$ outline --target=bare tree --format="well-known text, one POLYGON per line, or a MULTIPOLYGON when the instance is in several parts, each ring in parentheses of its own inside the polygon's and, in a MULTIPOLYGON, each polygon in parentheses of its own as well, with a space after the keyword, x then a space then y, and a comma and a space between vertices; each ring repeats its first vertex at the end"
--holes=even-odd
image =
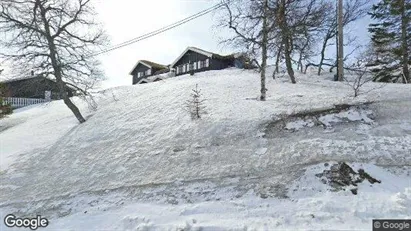
MULTIPOLYGON (((329 19, 324 15, 330 15, 330 11, 333 7, 329 0, 273 0, 245 1, 237 0, 228 3, 226 8, 228 12, 228 19, 223 19, 223 23, 228 21, 228 27, 234 31, 235 35, 231 38, 223 41, 237 47, 244 47, 252 53, 263 56, 263 60, 265 60, 264 50, 267 49, 268 58, 275 58, 275 70, 273 73, 273 78, 279 71, 279 65, 284 59, 288 74, 292 83, 296 82, 293 64, 297 64, 299 70, 304 71, 303 62, 309 62, 310 58, 315 56, 314 48, 323 32, 323 24, 329 19), (268 29, 268 34, 267 32, 264 28, 268 29)), ((261 77, 265 76, 263 72, 261 77)))
POLYGON ((338 0, 338 17, 337 23, 338 27, 337 31, 338 37, 337 44, 338 50, 337 54, 338 72, 338 81, 343 81, 344 77, 344 59, 343 61, 344 53, 344 35, 343 14, 343 0, 338 0))
MULTIPOLYGON (((326 63, 326 61, 330 61, 325 55, 327 47, 334 44, 331 41, 336 37, 338 33, 337 28, 336 7, 335 0, 330 0, 327 6, 328 8, 328 13, 324 14, 325 17, 323 22, 321 31, 322 37, 322 41, 320 51, 320 59, 318 64, 312 63, 308 66, 318 66, 318 75, 320 75, 322 70, 323 65, 334 67, 335 64, 326 63)), ((342 26, 345 27, 363 17, 367 14, 369 1, 367 0, 345 0, 344 3, 344 9, 343 20, 342 26)))
POLYGON ((268 59, 268 32, 269 34, 268 27, 268 17, 267 13, 268 9, 268 0, 264 0, 263 7, 263 16, 262 37, 262 41, 261 45, 262 55, 261 76, 260 74, 261 80, 261 84, 260 91, 261 93, 260 98, 261 102, 266 100, 266 92, 267 90, 265 85, 266 81, 267 57, 268 59))
POLYGON ((234 34, 234 36, 228 39, 222 41, 222 43, 228 44, 246 51, 250 55, 254 58, 253 60, 259 68, 260 72, 260 80, 261 84, 260 93, 260 100, 263 101, 266 99, 266 70, 269 47, 268 41, 270 40, 269 36, 270 30, 270 22, 268 18, 268 0, 259 0, 255 1, 241 0, 229 1, 225 4, 225 10, 219 26, 224 27, 228 27, 234 34), (257 61, 258 57, 261 57, 261 62, 257 61))
POLYGON ((353 67, 349 68, 345 68, 347 75, 344 75, 344 80, 347 85, 350 86, 353 91, 353 96, 354 98, 360 96, 358 95, 366 94, 370 92, 375 90, 380 89, 386 86, 386 84, 381 84, 375 87, 368 88, 367 90, 364 90, 364 85, 373 82, 373 77, 371 72, 365 67, 353 67))
POLYGON ((296 83, 294 72, 292 65, 291 55, 292 49, 292 33, 289 26, 287 18, 287 9, 289 9, 290 8, 288 3, 292 1, 283 0, 279 0, 278 2, 277 0, 277 19, 279 27, 280 27, 281 39, 283 46, 283 54, 284 54, 287 71, 292 83, 296 83))
POLYGON ((330 4, 324 0, 304 0, 302 1, 289 1, 290 3, 287 15, 288 29, 291 33, 290 37, 292 46, 292 56, 297 57, 297 60, 292 60, 297 64, 297 68, 302 72, 304 71, 303 62, 308 62, 310 58, 316 55, 314 51, 315 47, 320 36, 321 26, 325 20, 325 16, 328 12, 330 4))
POLYGON ((368 93, 377 89, 379 89, 385 86, 385 84, 380 85, 364 90, 364 85, 373 81, 374 79, 372 73, 367 66, 373 58, 370 54, 371 50, 370 51, 371 47, 367 47, 365 50, 361 52, 354 63, 349 67, 344 67, 348 75, 344 75, 344 80, 347 85, 351 87, 354 92, 353 97, 358 97, 359 95, 368 93))
POLYGON ((271 53, 276 59, 276 69, 273 75, 279 71, 279 62, 284 59, 287 67, 287 71, 292 83, 296 83, 293 67, 293 59, 295 48, 299 48, 300 55, 299 62, 302 67, 302 60, 307 58, 310 50, 314 41, 314 28, 318 28, 322 20, 320 16, 325 12, 323 5, 323 0, 305 0, 301 1, 291 0, 271 0, 245 1, 238 0, 226 4, 226 8, 228 15, 228 19, 223 17, 221 25, 229 27, 235 34, 232 38, 222 41, 236 47, 245 47, 248 51, 256 56, 262 56, 262 61, 260 66, 261 74, 261 100, 265 100, 265 73, 266 61, 271 53))
MULTIPOLYGON (((348 50, 347 47, 349 47, 349 52, 346 52, 346 54, 344 54, 343 61, 345 62, 350 59, 353 55, 355 55, 358 50, 364 47, 363 45, 358 43, 357 41, 357 37, 356 36, 352 37, 351 36, 347 36, 345 45, 343 43, 344 49, 348 50)), ((337 68, 338 64, 338 59, 332 58, 327 58, 322 61, 324 61, 321 65, 320 73, 321 75, 321 71, 324 70, 324 66, 330 67, 329 68, 329 73, 333 72, 333 69, 337 68)), ((308 67, 313 66, 319 68, 320 68, 320 64, 317 64, 312 62, 308 62, 305 66, 304 74, 307 71, 308 67)), ((335 45, 333 42, 332 44, 328 44, 331 45, 335 45)))
POLYGON ((77 107, 70 99, 65 89, 70 86, 78 90, 79 94, 88 95, 88 91, 96 85, 103 77, 102 72, 98 69, 99 63, 92 55, 99 47, 107 44, 107 38, 98 23, 94 21, 95 12, 91 4, 91 0, 0 0, 0 31, 6 39, 1 41, 0 44, 3 48, 0 54, 20 69, 22 73, 28 73, 33 70, 39 75, 50 76, 55 79, 59 89, 59 93, 64 102, 77 118, 80 123, 86 122, 84 118, 77 107))
POLYGON ((349 68, 348 73, 349 77, 345 76, 344 79, 347 85, 351 87, 351 88, 354 92, 353 96, 354 98, 358 96, 362 93, 362 88, 366 83, 371 82, 373 78, 370 75, 369 71, 365 68, 349 68))
POLYGON ((273 78, 275 78, 275 73, 279 73, 279 65, 282 58, 281 59, 282 52, 282 48, 283 50, 282 43, 277 50, 276 53, 275 69, 273 73, 273 78))

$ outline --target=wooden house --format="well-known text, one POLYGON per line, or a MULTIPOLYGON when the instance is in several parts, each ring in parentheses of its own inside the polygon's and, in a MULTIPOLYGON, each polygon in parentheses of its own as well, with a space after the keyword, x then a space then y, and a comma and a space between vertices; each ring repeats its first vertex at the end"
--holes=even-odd
MULTIPOLYGON (((59 91, 57 84, 54 80, 41 76, 32 76, 30 77, 21 78, 15 79, 6 80, 0 82, 2 86, 1 95, 4 97, 33 98, 41 99, 45 99, 47 93, 51 99, 61 99, 59 91)), ((66 91, 69 97, 73 96, 76 90, 72 88, 67 86, 66 91)))
POLYGON ((250 69, 255 67, 247 55, 243 53, 239 53, 228 55, 222 55, 210 52, 194 47, 188 47, 173 63, 167 66, 145 60, 139 60, 130 73, 133 77, 132 84, 142 84, 154 82, 164 79, 164 76, 159 75, 170 72, 166 78, 185 74, 190 74, 210 70, 219 70, 231 67, 250 69), (149 77, 160 77, 157 79, 153 79, 149 77))
POLYGON ((210 70, 219 70, 234 66, 235 59, 234 55, 229 55, 225 56, 210 52, 194 47, 188 47, 170 66, 170 68, 174 68, 176 76, 185 74, 192 73, 200 72, 210 70))
POLYGON ((129 74, 133 76, 132 84, 138 84, 151 82, 144 80, 148 77, 159 74, 168 72, 169 70, 167 66, 163 65, 153 62, 145 60, 139 60, 133 68, 131 72, 129 74))

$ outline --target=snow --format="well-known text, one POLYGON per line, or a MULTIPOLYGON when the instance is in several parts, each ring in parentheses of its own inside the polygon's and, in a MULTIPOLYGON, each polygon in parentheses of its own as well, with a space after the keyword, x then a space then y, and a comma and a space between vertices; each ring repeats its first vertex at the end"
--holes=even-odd
MULTIPOLYGON (((20 110, 0 121, 0 214, 16 213, 24 215, 41 214, 51 219, 49 230, 101 230, 172 229, 183 228, 187 230, 262 229, 349 229, 370 228, 371 218, 382 217, 406 218, 410 212, 411 120, 411 85, 390 84, 355 98, 351 97, 352 89, 344 84, 327 80, 330 76, 297 75, 298 84, 290 84, 287 78, 267 79, 267 102, 258 102, 259 84, 258 74, 250 70, 229 69, 175 77, 148 84, 114 88, 95 94, 99 109, 90 112, 85 103, 75 100, 88 119, 86 123, 80 125, 61 100, 20 110), (374 177, 383 181, 381 185, 363 185, 355 196, 348 192, 331 192, 312 174, 319 172, 326 161, 347 161, 357 166, 363 165, 374 177), (285 124, 286 131, 271 126, 271 122, 290 114, 330 108, 337 104, 364 103, 374 101, 365 109, 353 109, 321 116, 319 120, 333 129, 324 129, 303 118, 285 124), (197 83, 205 100, 207 113, 201 120, 193 121, 184 109, 184 103, 197 83)), ((367 89, 380 87, 379 83, 370 83, 363 86, 367 89)))
POLYGON ((285 128, 289 130, 298 130, 304 127, 310 127, 314 126, 314 122, 311 120, 305 121, 300 119, 300 120, 295 121, 287 123, 285 128))
POLYGON ((334 113, 322 116, 319 119, 324 125, 328 127, 332 125, 333 123, 337 123, 343 121, 344 119, 350 121, 363 121, 366 123, 371 123, 374 121, 368 116, 373 113, 372 112, 350 108, 349 110, 337 113, 334 113))
POLYGON ((273 230, 320 229, 362 230, 371 228, 371 220, 376 218, 391 217, 398 219, 411 219, 411 203, 410 168, 397 168, 395 174, 372 164, 348 163, 356 169, 361 168, 383 182, 379 184, 364 183, 360 184, 358 195, 352 195, 350 191, 331 192, 329 187, 321 183, 315 175, 326 169, 323 163, 307 167, 305 173, 292 184, 288 192, 287 199, 271 198, 263 199, 255 196, 250 192, 240 198, 172 205, 157 203, 134 203, 118 208, 102 211, 94 207, 74 214, 70 216, 54 220, 46 230, 179 230, 273 230))
POLYGON ((34 156, 38 150, 51 146, 67 133, 74 127, 77 125, 76 119, 69 114, 70 110, 60 103, 62 102, 50 102, 52 103, 41 104, 36 106, 32 106, 15 110, 14 114, 9 118, 4 119, 4 121, 0 121, 0 130, 6 129, 0 135, 1 154, 0 158, 0 172, 6 170, 13 161, 14 158, 25 158, 18 155, 29 152, 34 156))
POLYGON ((262 155, 266 153, 268 149, 266 148, 262 148, 258 149, 255 153, 259 155, 262 155))

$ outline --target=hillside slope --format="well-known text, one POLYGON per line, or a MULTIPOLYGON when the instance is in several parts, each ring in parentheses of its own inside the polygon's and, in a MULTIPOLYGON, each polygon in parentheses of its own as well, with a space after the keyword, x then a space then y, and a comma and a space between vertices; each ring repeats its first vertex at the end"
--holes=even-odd
MULTIPOLYGON (((0 205, 2 212, 18 211, 23 214, 40 213, 55 217, 61 217, 83 211, 85 204, 95 203, 106 209, 137 201, 158 201, 168 204, 196 202, 244 197, 250 194, 265 197, 286 197, 288 186, 302 174, 307 167, 328 161, 370 162, 382 166, 411 166, 411 85, 388 85, 355 99, 351 98, 352 91, 349 86, 314 76, 298 76, 298 84, 292 85, 284 78, 268 81, 268 96, 266 102, 257 101, 259 86, 258 74, 251 71, 230 69, 200 73, 193 76, 183 76, 149 84, 123 87, 106 90, 97 96, 98 111, 88 111, 84 103, 77 101, 88 117, 87 122, 80 125, 60 101, 20 111, 1 121, 0 141, 1 145, 0 205), (288 114, 330 108, 337 104, 356 104, 371 101, 375 102, 363 108, 347 112, 349 117, 358 114, 360 119, 326 128, 318 126, 287 131, 276 128, 272 123, 288 114), (206 100, 207 113, 201 120, 193 121, 184 109, 184 103, 197 83, 206 100), (371 111, 373 115, 371 123, 362 117, 363 111, 371 111)), ((377 88, 379 84, 371 83, 364 88, 377 88)))

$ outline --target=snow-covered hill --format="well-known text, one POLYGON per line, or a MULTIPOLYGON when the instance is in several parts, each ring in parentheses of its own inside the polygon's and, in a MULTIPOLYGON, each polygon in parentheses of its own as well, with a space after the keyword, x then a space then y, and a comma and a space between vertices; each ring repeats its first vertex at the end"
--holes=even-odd
MULTIPOLYGON (((268 97, 266 102, 257 101, 259 89, 258 74, 251 71, 229 69, 182 76, 148 84, 109 89, 96 96, 99 108, 91 112, 83 102, 76 100, 89 119, 80 125, 61 101, 19 110, 8 118, 0 120, 1 169, 0 208, 2 215, 14 212, 22 215, 41 214, 51 218, 50 229, 70 228, 74 231, 84 227, 88 230, 108 229, 129 230, 145 227, 156 229, 167 228, 207 228, 211 230, 231 228, 283 229, 308 228, 370 228, 372 218, 385 217, 409 218, 411 197, 411 85, 388 85, 354 99, 349 86, 313 75, 298 75, 298 84, 290 84, 286 77, 267 81, 268 97), (385 178, 380 185, 359 189, 358 196, 347 192, 329 192, 312 173, 323 168, 323 162, 347 161, 356 165, 366 164, 366 168, 378 178, 385 178), (192 121, 184 108, 184 103, 197 83, 206 100, 207 114, 200 120, 192 121), (332 114, 289 119, 286 115, 316 110, 326 110, 337 104, 357 104, 371 101, 375 103, 332 114)), ((370 83, 364 89, 378 88, 380 84, 370 83)))

